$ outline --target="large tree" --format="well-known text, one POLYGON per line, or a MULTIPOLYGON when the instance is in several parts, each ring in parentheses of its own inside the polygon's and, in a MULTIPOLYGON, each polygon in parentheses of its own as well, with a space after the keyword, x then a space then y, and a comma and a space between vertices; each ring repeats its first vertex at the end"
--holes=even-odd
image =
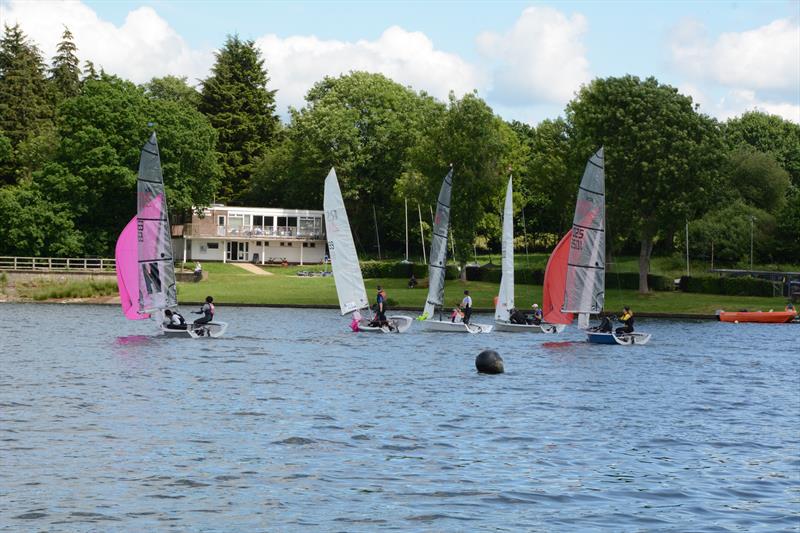
POLYGON ((62 37, 62 41, 57 46, 56 54, 52 59, 52 65, 50 69, 50 82, 54 89, 54 95, 60 100, 78 95, 80 88, 80 78, 81 74, 80 63, 76 53, 77 48, 73 40, 73 36, 69 29, 65 27, 62 37))
MULTIPOLYGON (((52 126, 53 109, 48 100, 48 88, 45 77, 45 67, 41 54, 36 46, 29 41, 19 26, 7 27, 0 42, 0 130, 11 142, 13 150, 22 142, 41 133, 52 126)), ((25 175, 13 154, 11 160, 0 168, 0 182, 12 183, 25 175)))
POLYGON ((458 100, 451 92, 447 111, 438 125, 415 150, 415 164, 417 169, 430 180, 429 190, 435 196, 450 164, 453 163, 454 173, 451 206, 451 225, 456 251, 456 260, 460 263, 462 279, 466 279, 465 265, 472 253, 479 226, 485 229, 497 226, 497 215, 502 209, 502 196, 510 168, 521 167, 526 155, 526 149, 510 126, 494 114, 487 104, 475 94, 468 94, 458 100), (495 223, 484 219, 488 216, 495 218, 495 223))
POLYGON ((291 121, 277 146, 269 151, 256 172, 252 197, 259 204, 303 208, 319 208, 322 204, 323 181, 329 169, 335 167, 347 206, 350 221, 357 243, 363 252, 376 252, 373 207, 380 227, 382 246, 388 241, 396 243, 403 238, 402 212, 403 202, 392 196, 395 182, 408 167, 409 153, 444 111, 443 106, 424 94, 419 94, 379 74, 353 72, 346 75, 322 79, 309 91, 305 108, 291 111, 291 121))
POLYGON ((724 160, 724 150, 718 123, 708 117, 697 113, 690 97, 682 95, 673 87, 661 84, 653 77, 641 80, 633 75, 595 80, 583 87, 567 107, 567 119, 577 152, 585 161, 599 146, 605 146, 605 158, 608 226, 609 232, 636 237, 640 244, 639 262, 640 292, 648 292, 647 277, 653 245, 657 236, 670 235, 685 223, 685 218, 694 218, 703 213, 720 179, 719 172, 724 160))
POLYGON ((793 123, 775 115, 771 115, 758 111, 749 111, 738 117, 728 120, 723 127, 726 140, 731 148, 751 147, 761 152, 770 154, 790 175, 793 183, 796 187, 800 187, 800 125, 793 123))
POLYGON ((76 226, 84 235, 84 253, 104 255, 112 251, 117 235, 135 212, 135 182, 140 150, 153 127, 158 133, 168 201, 173 213, 210 203, 217 186, 220 173, 215 154, 216 133, 202 114, 182 103, 148 99, 140 87, 112 76, 103 75, 97 80, 87 79, 80 95, 63 102, 59 122, 60 145, 54 162, 47 165, 33 179, 49 202, 69 204, 76 226))
POLYGON ((236 35, 228 37, 223 47, 216 55, 216 62, 212 69, 212 73, 202 84, 200 111, 207 116, 219 135, 217 151, 223 172, 223 179, 219 197, 226 200, 236 200, 248 191, 255 162, 266 153, 279 126, 274 100, 275 91, 267 89, 268 77, 261 54, 252 40, 242 40, 236 35))
POLYGON ((200 93, 193 87, 188 84, 186 77, 166 76, 159 78, 153 78, 148 82, 143 85, 146 95, 152 99, 178 102, 186 104, 196 109, 200 104, 200 93))

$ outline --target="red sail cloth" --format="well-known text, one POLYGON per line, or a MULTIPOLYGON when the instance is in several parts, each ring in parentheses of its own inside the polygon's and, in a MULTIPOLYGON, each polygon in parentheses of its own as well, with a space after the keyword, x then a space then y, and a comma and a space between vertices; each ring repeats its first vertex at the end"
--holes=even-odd
POLYGON ((573 320, 573 313, 561 313, 564 301, 567 272, 567 264, 569 259, 572 230, 570 230, 560 241, 551 254, 546 267, 543 288, 543 318, 545 322, 552 324, 570 324, 573 320))

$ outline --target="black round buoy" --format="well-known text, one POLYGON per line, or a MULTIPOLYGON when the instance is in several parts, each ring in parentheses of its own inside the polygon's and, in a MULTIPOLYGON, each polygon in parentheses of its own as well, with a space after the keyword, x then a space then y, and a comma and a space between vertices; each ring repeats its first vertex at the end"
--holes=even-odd
POLYGON ((476 357, 475 364, 479 373, 495 374, 504 373, 504 366, 502 357, 495 351, 491 350, 485 350, 476 357))

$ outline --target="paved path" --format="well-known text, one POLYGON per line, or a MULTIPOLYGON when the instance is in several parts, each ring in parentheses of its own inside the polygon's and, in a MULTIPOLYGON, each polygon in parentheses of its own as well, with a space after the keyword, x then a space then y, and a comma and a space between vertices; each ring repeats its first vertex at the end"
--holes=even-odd
POLYGON ((258 275, 265 275, 270 276, 274 274, 263 269, 253 264, 249 263, 229 263, 245 270, 251 273, 258 275))

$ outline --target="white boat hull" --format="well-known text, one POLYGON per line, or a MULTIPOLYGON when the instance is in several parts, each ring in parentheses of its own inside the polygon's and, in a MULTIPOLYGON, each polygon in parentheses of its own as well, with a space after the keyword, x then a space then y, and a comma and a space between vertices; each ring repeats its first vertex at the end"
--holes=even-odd
POLYGON ((496 321, 495 323, 494 330, 499 332, 522 333, 526 333, 539 334, 543 333, 552 334, 557 334, 562 332, 565 328, 565 324, 548 324, 544 323, 539 325, 533 324, 515 324, 503 321, 496 321))
POLYGON ((455 322, 435 320, 425 320, 420 322, 422 322, 423 326, 427 331, 459 333, 488 333, 492 331, 493 326, 489 325, 474 323, 466 324, 462 322, 455 322))
POLYGON ((163 334, 169 337, 200 338, 217 338, 222 336, 226 331, 228 324, 224 322, 213 321, 208 323, 195 326, 192 324, 187 324, 187 329, 178 329, 168 328, 163 325, 160 328, 163 334))
POLYGON ((359 332, 378 333, 402 333, 408 330, 411 326, 413 322, 413 318, 403 315, 395 315, 387 317, 387 321, 391 324, 391 328, 384 326, 380 327, 374 326, 370 326, 370 321, 365 319, 360 320, 358 328, 359 332))

